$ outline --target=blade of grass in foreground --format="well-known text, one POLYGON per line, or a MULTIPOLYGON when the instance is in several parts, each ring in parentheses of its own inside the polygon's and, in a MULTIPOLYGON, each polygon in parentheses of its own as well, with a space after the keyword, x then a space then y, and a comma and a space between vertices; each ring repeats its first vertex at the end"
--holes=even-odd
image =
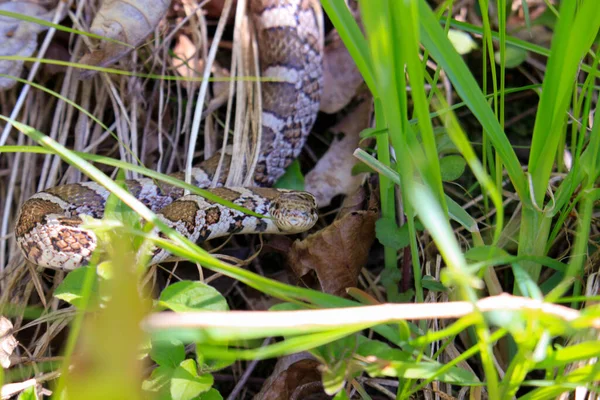
MULTIPOLYGON (((397 161, 396 173, 400 180, 401 193, 406 193, 413 182, 414 168, 412 161, 413 157, 423 160, 421 147, 416 142, 414 133, 408 121, 406 93, 406 86, 403 63, 401 56, 391 41, 392 24, 386 2, 380 0, 372 2, 359 4, 365 28, 370 49, 369 56, 372 60, 376 89, 380 106, 375 111, 383 114, 376 116, 376 120, 387 125, 389 138, 395 153, 394 155, 397 161), (414 147, 409 147, 407 143, 410 139, 414 147)), ((411 253, 411 260, 416 282, 418 282, 421 271, 418 254, 418 247, 416 243, 415 213, 412 204, 405 202, 404 207, 409 234, 411 253)), ((388 161, 384 150, 378 149, 380 161, 388 161)), ((397 289, 389 294, 391 301, 398 301, 393 297, 397 289)), ((390 267, 387 274, 394 276, 390 267)), ((388 143, 377 143, 381 146, 388 146, 388 143)), ((390 168, 391 164, 384 167, 390 168)))

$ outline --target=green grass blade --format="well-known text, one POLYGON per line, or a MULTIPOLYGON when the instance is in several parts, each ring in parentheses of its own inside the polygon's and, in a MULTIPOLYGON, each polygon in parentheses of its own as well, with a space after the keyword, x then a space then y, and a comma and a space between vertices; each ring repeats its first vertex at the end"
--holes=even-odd
POLYGON ((579 1, 579 8, 575 2, 563 2, 551 49, 535 123, 530 155, 529 168, 534 184, 533 191, 536 203, 541 207, 557 151, 557 147, 563 134, 563 129, 567 111, 580 61, 590 48, 600 28, 600 3, 595 0, 579 1))
MULTIPOLYGON (((421 138, 426 162, 417 162, 419 169, 429 186, 435 194, 443 210, 447 214, 447 206, 444 200, 444 193, 436 141, 431 120, 429 116, 429 103, 425 94, 424 87, 425 82, 422 63, 419 54, 418 12, 415 2, 399 2, 391 1, 389 5, 389 11, 392 17, 391 23, 393 36, 391 42, 397 44, 396 48, 400 52, 410 78, 410 84, 412 88, 411 94, 414 102, 414 109, 418 122, 419 133, 421 138)), ((395 72, 404 73, 403 68, 395 72)), ((401 99, 405 94, 401 92, 401 99)))
POLYGON ((460 96, 482 125, 494 147, 505 165, 510 178, 521 199, 527 199, 527 183, 516 154, 493 113, 489 107, 481 90, 478 86, 473 76, 446 36, 434 14, 424 0, 419 0, 419 11, 422 43, 436 61, 445 71, 460 96))

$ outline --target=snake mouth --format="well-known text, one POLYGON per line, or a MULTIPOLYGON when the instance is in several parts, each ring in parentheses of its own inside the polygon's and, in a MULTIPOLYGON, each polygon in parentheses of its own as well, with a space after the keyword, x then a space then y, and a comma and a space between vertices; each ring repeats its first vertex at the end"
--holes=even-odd
POLYGON ((288 233, 298 233, 306 231, 313 227, 316 222, 317 218, 316 213, 312 214, 305 211, 299 210, 291 210, 287 214, 285 218, 275 219, 277 225, 283 232, 288 233))
POLYGON ((270 211, 275 223, 282 233, 290 234, 303 232, 308 230, 314 226, 318 218, 318 216, 315 199, 312 195, 306 192, 291 192, 283 194, 271 204, 270 211))

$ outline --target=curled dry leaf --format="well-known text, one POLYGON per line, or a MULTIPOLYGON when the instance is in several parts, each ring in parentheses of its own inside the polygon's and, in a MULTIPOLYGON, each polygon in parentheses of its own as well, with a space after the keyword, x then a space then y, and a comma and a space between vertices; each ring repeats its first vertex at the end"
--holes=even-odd
POLYGON ((340 133, 344 135, 341 139, 334 139, 328 150, 311 171, 305 176, 305 189, 316 196, 318 207, 328 206, 335 195, 352 193, 359 187, 366 174, 352 175, 352 169, 357 161, 352 154, 358 146, 360 138, 359 133, 370 126, 371 102, 366 100, 331 129, 334 133, 340 133))
POLYGON ((17 346, 18 342, 12 334, 13 325, 12 325, 11 321, 4 317, 0 315, 0 366, 3 368, 7 368, 11 365, 10 357, 17 346))
POLYGON ((321 398, 326 399, 331 398, 325 395, 321 382, 321 374, 318 369, 319 362, 307 353, 300 353, 280 358, 277 363, 273 372, 267 380, 260 391, 254 398, 256 400, 287 400, 292 398, 297 399, 317 399, 321 398), (317 397, 320 395, 324 397, 317 397))
POLYGON ((368 185, 369 189, 362 187, 344 201, 344 207, 333 224, 301 241, 294 242, 289 255, 289 263, 296 276, 301 279, 311 272, 315 273, 322 290, 327 293, 344 296, 346 288, 355 287, 358 281, 358 274, 367 261, 370 249, 375 239, 375 224, 379 216, 379 201, 376 189, 368 185))
MULTIPOLYGON (((363 79, 351 56, 340 37, 337 30, 332 30, 328 35, 326 39, 326 45, 324 50, 323 71, 324 86, 320 106, 321 111, 332 114, 337 112, 349 104, 363 83, 363 79)), ((350 5, 350 9, 356 21, 360 24, 360 16, 356 2, 352 1, 350 5)))
MULTIPOLYGON (((127 45, 105 40, 94 44, 94 48, 80 60, 81 63, 104 67, 111 65, 123 57, 150 35, 167 12, 171 1, 167 0, 104 0, 93 21, 90 29, 91 33, 128 44, 127 45)), ((90 77, 96 72, 92 71, 84 71, 81 75, 82 79, 90 77)))
MULTIPOLYGON (((16 56, 29 57, 34 53, 37 47, 37 34, 47 29, 45 26, 15 18, 3 16, 0 16, 0 57, 5 56, 16 56)), ((47 21, 52 21, 55 15, 55 11, 49 11, 43 7, 33 2, 23 1, 11 2, 0 3, 0 10, 3 11, 21 14, 25 16, 38 18, 47 21)), ((23 61, 4 60, 0 60, 0 73, 13 76, 19 77, 23 66, 23 61)), ((0 77, 0 90, 7 90, 13 87, 17 82, 11 78, 0 77)))

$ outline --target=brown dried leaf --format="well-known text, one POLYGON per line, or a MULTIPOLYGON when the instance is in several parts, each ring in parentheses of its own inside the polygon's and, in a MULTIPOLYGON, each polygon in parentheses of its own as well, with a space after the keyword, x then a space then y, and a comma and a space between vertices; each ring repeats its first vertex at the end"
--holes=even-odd
MULTIPOLYGON (((91 25, 90 32, 95 34, 122 42, 134 47, 138 45, 154 31, 160 21, 167 12, 171 1, 167 0, 104 0, 91 25)), ((104 67, 111 65, 123 57, 131 51, 131 47, 108 41, 104 41, 95 44, 96 48, 81 58, 80 63, 104 67)), ((81 74, 82 78, 90 77, 96 72, 92 71, 86 71, 81 74)))
MULTIPOLYGON (((5 56, 17 56, 28 57, 32 55, 37 48, 37 34, 47 29, 46 27, 38 24, 24 21, 15 18, 0 16, 0 57, 5 56)), ((49 11, 43 7, 32 2, 24 1, 18 2, 9 2, 0 4, 0 10, 10 12, 21 14, 51 22, 54 17, 56 11, 49 11)), ((24 61, 0 60, 0 73, 19 77, 23 66, 24 61)), ((7 90, 11 88, 16 84, 16 80, 1 77, 0 80, 0 90, 7 90)))
MULTIPOLYGON (((197 49, 192 41, 185 35, 180 35, 177 43, 173 50, 175 57, 173 60, 173 65, 181 76, 192 78, 196 78, 201 77, 204 69, 205 61, 196 57, 197 49)), ((214 95, 217 99, 223 96, 227 98, 229 90, 229 82, 213 82, 213 89, 214 95)), ((215 61, 212 66, 211 71, 216 78, 228 78, 229 74, 228 70, 222 67, 215 61)), ((200 80, 193 83, 196 87, 200 85, 200 80)))
POLYGON ((305 187, 308 192, 314 194, 319 207, 328 206, 335 195, 352 193, 360 186, 366 174, 352 175, 352 169, 357 161, 352 154, 358 146, 360 132, 370 126, 371 102, 366 100, 331 129, 334 132, 344 134, 343 138, 334 140, 325 154, 305 177, 305 187))
POLYGON ((17 346, 18 342, 12 334, 13 325, 12 325, 11 321, 4 317, 0 315, 0 366, 3 368, 8 368, 11 364, 10 357, 17 346))
POLYGON ((254 398, 256 400, 287 400, 291 398, 302 399, 317 399, 321 398, 326 399, 331 398, 325 395, 321 382, 321 375, 318 369, 319 362, 315 360, 307 353, 300 353, 280 358, 278 361, 272 374, 267 380, 260 391, 254 398))
POLYGON ((376 194, 372 189, 366 211, 364 205, 367 194, 361 187, 354 195, 348 198, 346 202, 349 206, 345 207, 340 213, 340 217, 333 224, 301 241, 294 242, 289 257, 289 263, 296 276, 302 278, 314 270, 323 292, 338 295, 344 295, 346 288, 357 286, 359 270, 367 263, 370 248, 375 239, 375 223, 379 217, 378 200, 376 194), (363 204, 363 210, 357 210, 358 204, 363 204))

